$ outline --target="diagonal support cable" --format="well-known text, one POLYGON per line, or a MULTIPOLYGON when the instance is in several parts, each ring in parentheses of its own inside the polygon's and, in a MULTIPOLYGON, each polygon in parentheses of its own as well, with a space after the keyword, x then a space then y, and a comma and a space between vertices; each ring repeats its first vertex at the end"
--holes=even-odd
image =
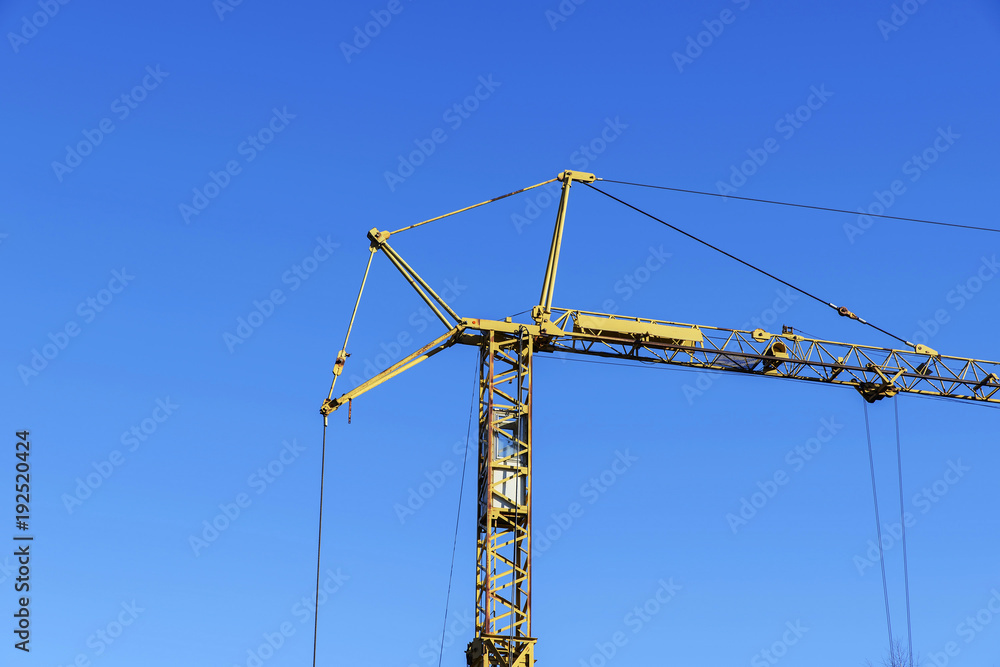
POLYGON ((899 419, 899 402, 898 398, 894 402, 897 457, 898 474, 899 482, 900 509, 902 537, 901 535, 903 555, 905 596, 906 608, 909 667, 913 667, 913 653, 910 596, 908 578, 908 560, 905 524, 904 498, 899 419))
POLYGON ((866 212, 803 204, 709 192, 655 185, 599 178, 603 182, 612 183, 684 193, 769 204, 853 215, 862 215, 870 217, 964 229, 1000 233, 1000 229, 953 223, 866 212))
POLYGON ((868 405, 865 401, 863 405, 864 409, 866 430, 873 496, 880 560, 882 581, 890 651, 893 645, 890 610, 887 587, 887 583, 882 535, 877 494, 876 480, 869 418, 868 405))
POLYGON ((846 307, 838 306, 778 277, 773 274, 730 253, 663 220, 588 183, 584 183, 589 187, 599 193, 639 213, 656 221, 665 226, 758 272, 777 281, 798 292, 837 311, 840 315, 856 320, 919 351, 924 346, 919 346, 904 339, 861 318, 846 307))
POLYGON ((462 208, 452 212, 431 218, 402 228, 390 233, 394 234, 398 233, 463 212, 488 204, 492 203, 517 194, 548 184, 558 180, 554 178, 546 181, 510 192, 479 203, 462 208))

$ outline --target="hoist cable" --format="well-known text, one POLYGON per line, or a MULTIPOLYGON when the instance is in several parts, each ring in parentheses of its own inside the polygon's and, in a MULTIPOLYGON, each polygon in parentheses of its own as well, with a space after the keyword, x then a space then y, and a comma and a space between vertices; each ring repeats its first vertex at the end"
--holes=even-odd
POLYGON ((687 237, 720 253, 760 273, 771 278, 804 295, 835 310, 841 315, 849 317, 907 345, 915 348, 916 346, 903 338, 895 335, 859 317, 846 308, 842 308, 786 281, 765 270, 738 257, 655 216, 596 187, 589 183, 584 183, 589 187, 599 193, 622 204, 627 207, 660 223, 687 237))
MULTIPOLYGON (((475 409, 475 403, 478 392, 474 391, 471 403, 467 431, 467 435, 460 486, 458 509, 456 520, 446 600, 439 656, 438 667, 441 667, 445 640, 452 584, 459 529, 466 474, 472 417, 475 409)), ((474 379, 478 380, 479 366, 477 354, 474 379)), ((477 383, 474 382, 474 388, 477 383)))
POLYGON ((314 630, 313 653, 312 666, 316 667, 318 631, 318 612, 320 587, 322 532, 322 520, 324 488, 325 456, 327 424, 327 420, 324 416, 324 421, 322 443, 319 504, 318 536, 317 541, 317 566, 316 589, 316 596, 314 600, 314 630))
POLYGON ((390 232, 390 234, 395 234, 438 220, 494 202, 526 191, 532 189, 546 185, 558 179, 554 178, 546 181, 504 194, 482 202, 469 206, 407 226, 397 230, 390 232))
POLYGON ((894 399, 897 458, 899 485, 901 528, 901 541, 903 554, 904 580, 907 621, 908 655, 909 667, 913 667, 913 655, 910 598, 908 579, 908 559, 906 542, 903 479, 901 456, 899 417, 899 399, 894 399))
POLYGON ((893 644, 890 612, 885 565, 884 553, 878 503, 875 470, 873 455, 868 408, 868 403, 863 402, 868 449, 874 504, 880 560, 883 591, 890 650, 893 644))
POLYGON ((599 181, 692 194, 719 197, 725 199, 733 199, 816 210, 854 215, 863 215, 871 217, 935 225, 981 231, 1000 233, 1000 229, 990 228, 953 223, 871 213, 834 208, 739 196, 654 185, 598 178, 599 181))

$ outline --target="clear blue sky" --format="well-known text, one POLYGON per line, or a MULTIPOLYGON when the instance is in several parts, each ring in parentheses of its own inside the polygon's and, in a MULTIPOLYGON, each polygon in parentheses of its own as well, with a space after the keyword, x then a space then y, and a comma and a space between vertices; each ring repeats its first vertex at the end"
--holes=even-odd
MULTIPOLYGON (((314 584, 321 422, 319 414, 367 256, 366 230, 395 228, 580 168, 610 178, 890 214, 996 227, 1000 6, 987 0, 809 3, 750 0, 676 3, 544 2, 525 7, 418 2, 271 3, 200 0, 168 3, 19 1, 0 2, 4 104, 0 260, 5 296, 1 424, 9 444, 0 466, 4 489, 12 483, 14 430, 32 433, 32 652, 12 649, 13 578, 1 570, 2 665, 308 665, 313 641, 307 599, 314 584)), ((548 665, 688 664, 853 666, 878 657, 887 644, 880 575, 866 555, 875 534, 861 398, 852 390, 759 379, 538 359, 535 378, 535 525, 539 532, 534 593, 537 657, 548 665), (763 488, 773 496, 735 532, 726 517, 763 488), (607 485, 616 456, 632 463, 607 485), (824 438, 808 461, 794 451, 824 438)), ((321 607, 320 664, 436 665, 475 363, 473 349, 453 349, 356 401, 352 425, 338 412, 329 425, 323 571, 332 594, 321 607), (416 513, 399 517, 412 489, 438 484, 416 513)), ((998 359, 998 235, 607 185, 611 191, 888 329, 952 355, 998 359)), ((900 401, 914 647, 940 664, 977 666, 1000 664, 1000 531, 996 493, 998 412, 987 408, 904 396, 900 401)), ((824 338, 892 346, 894 341, 803 298, 791 298, 775 283, 579 186, 572 193, 555 304, 717 326, 789 325, 824 338)), ((536 304, 556 207, 535 191, 400 236, 395 246, 466 317, 503 318, 536 304)), ((344 383, 442 332, 384 258, 377 257, 355 328, 344 383)), ((474 494, 470 466, 461 520, 445 666, 463 666, 473 600, 474 494)), ((881 504, 886 530, 899 522, 892 402, 870 407, 881 504)), ((886 552, 894 632, 906 628, 899 543, 886 552)))

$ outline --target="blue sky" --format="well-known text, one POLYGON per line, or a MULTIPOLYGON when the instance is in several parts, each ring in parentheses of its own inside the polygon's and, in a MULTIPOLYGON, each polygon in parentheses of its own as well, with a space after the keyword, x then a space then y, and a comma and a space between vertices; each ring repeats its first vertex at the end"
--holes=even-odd
MULTIPOLYGON (((2 424, 9 442, 25 427, 32 436, 32 651, 16 651, 6 626, 3 665, 309 665, 321 432, 319 415, 367 257, 367 229, 393 229, 577 169, 620 180, 995 227, 1000 5, 982 0, 809 4, 752 0, 675 3, 544 2, 525 7, 412 2, 282 3, 185 0, 168 5, 15 0, 1 3, 4 106, 0 264, 6 286, 2 424)), ((740 377, 546 360, 535 364, 535 632, 545 664, 861 665, 887 645, 881 579, 868 554, 875 532, 861 398, 849 389, 740 377), (757 492, 770 496, 744 526, 726 520, 757 492)), ((476 353, 453 349, 356 401, 351 425, 337 412, 328 432, 323 576, 329 591, 320 608, 319 664, 433 665, 440 640, 476 353), (428 497, 412 515, 398 511, 423 484, 428 497)), ((999 359, 997 235, 605 184, 607 190, 896 333, 951 355, 999 359)), ((984 407, 902 396, 900 409, 914 647, 935 664, 980 666, 1000 663, 996 482, 998 412, 984 407)), ((722 327, 787 325, 827 339, 893 346, 894 342, 578 185, 572 194, 554 303, 722 327)), ((555 213, 548 189, 528 193, 401 235, 393 246, 466 317, 503 318, 536 304, 555 213)), ((376 256, 341 387, 443 332, 384 258, 376 256)), ((444 665, 463 666, 474 593, 474 483, 467 477, 444 665)), ((900 520, 891 401, 869 407, 886 539, 900 520)), ((901 546, 894 539, 886 552, 893 630, 905 628, 901 546)), ((16 602, 8 561, 0 556, 0 606, 9 626, 16 602)), ((12 443, 1 474, 15 475, 12 443)))

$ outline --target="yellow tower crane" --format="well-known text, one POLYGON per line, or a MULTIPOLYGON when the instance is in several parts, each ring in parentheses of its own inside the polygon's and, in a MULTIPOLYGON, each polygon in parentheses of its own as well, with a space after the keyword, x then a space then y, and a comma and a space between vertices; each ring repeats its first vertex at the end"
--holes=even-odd
MULTIPOLYGON (((475 635, 466 652, 469 667, 533 667, 535 641, 531 628, 532 590, 532 367, 535 354, 569 353, 791 379, 853 387, 869 402, 904 393, 1000 404, 1000 363, 942 355, 926 346, 907 343, 912 349, 900 350, 807 338, 787 329, 778 334, 759 329, 746 331, 558 308, 551 306, 571 184, 595 182, 595 174, 568 170, 534 187, 561 180, 561 195, 539 302, 532 309, 532 324, 460 317, 389 244, 391 235, 445 216, 393 231, 369 230, 370 254, 361 292, 375 253, 381 251, 412 286, 448 331, 347 393, 334 399, 334 387, 347 359, 347 342, 358 308, 356 303, 343 349, 338 353, 330 393, 320 408, 324 418, 348 402, 454 344, 472 345, 480 348, 476 612, 475 635)), ((844 307, 839 314, 860 319, 844 307)))

